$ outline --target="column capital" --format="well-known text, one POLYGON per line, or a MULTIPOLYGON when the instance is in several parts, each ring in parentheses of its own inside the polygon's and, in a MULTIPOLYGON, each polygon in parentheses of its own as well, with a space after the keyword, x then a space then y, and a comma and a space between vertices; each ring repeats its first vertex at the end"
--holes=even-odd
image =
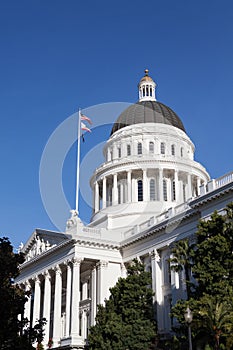
POLYGON ((157 249, 153 249, 150 253, 149 251, 149 257, 150 255, 151 259, 155 260, 156 262, 160 262, 160 255, 157 249))
POLYGON ((64 261, 63 265, 64 264, 67 268, 70 267, 71 262, 72 264, 72 259, 67 259, 68 260, 64 261))
POLYGON ((60 266, 58 264, 52 269, 56 272, 54 273, 60 275, 62 272, 60 266))
POLYGON ((27 280, 24 282, 25 288, 29 289, 33 286, 31 286, 31 282, 28 280, 27 280))
POLYGON ((40 284, 41 282, 41 281, 38 275, 37 275, 32 278, 34 282, 40 284))
POLYGON ((102 268, 106 268, 108 265, 108 261, 100 260, 99 263, 98 261, 96 265, 98 269, 102 268))
POLYGON ((45 270, 43 274, 43 277, 44 275, 45 279, 49 279, 50 280, 51 279, 51 275, 49 271, 50 270, 45 270))
POLYGON ((79 257, 73 257, 71 261, 72 262, 74 266, 76 266, 80 265, 83 260, 83 258, 79 257))

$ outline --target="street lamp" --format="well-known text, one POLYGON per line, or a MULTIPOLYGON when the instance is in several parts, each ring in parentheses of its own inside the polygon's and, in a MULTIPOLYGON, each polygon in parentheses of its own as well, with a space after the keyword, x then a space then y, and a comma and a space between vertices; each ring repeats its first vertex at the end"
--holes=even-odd
POLYGON ((188 324, 188 332, 189 346, 189 350, 192 350, 192 346, 191 329, 191 323, 193 318, 193 314, 189 307, 187 307, 187 308, 184 315, 186 323, 188 324))

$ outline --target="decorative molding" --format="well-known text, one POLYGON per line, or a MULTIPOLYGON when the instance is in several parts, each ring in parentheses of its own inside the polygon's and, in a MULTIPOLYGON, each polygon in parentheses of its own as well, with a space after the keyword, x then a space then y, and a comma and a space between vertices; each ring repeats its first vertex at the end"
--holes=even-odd
POLYGON ((76 266, 80 265, 83 260, 83 258, 79 257, 73 257, 71 260, 72 264, 75 266, 76 266))
POLYGON ((36 283, 41 284, 41 281, 38 275, 35 275, 35 277, 34 275, 32 279, 35 283, 36 285, 36 283))
POLYGON ((54 270, 56 275, 61 275, 62 273, 62 271, 59 264, 58 264, 52 269, 54 270))
POLYGON ((107 268, 108 266, 108 261, 102 260, 100 260, 100 261, 96 263, 97 269, 103 268, 107 268))
POLYGON ((155 262, 160 262, 161 258, 159 253, 157 249, 153 249, 150 253, 149 251, 149 257, 150 255, 151 259, 157 261, 155 262))
POLYGON ((45 279, 51 280, 51 275, 49 271, 50 270, 45 270, 47 271, 44 271, 43 275, 45 279))

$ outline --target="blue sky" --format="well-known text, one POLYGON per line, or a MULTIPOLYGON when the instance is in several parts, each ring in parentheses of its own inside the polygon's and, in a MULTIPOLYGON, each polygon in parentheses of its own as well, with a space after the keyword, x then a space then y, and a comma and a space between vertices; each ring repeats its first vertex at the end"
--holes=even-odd
MULTIPOLYGON (((233 148, 232 128, 233 124, 233 107, 232 103, 233 81, 233 4, 231 0, 201 0, 191 1, 183 0, 119 1, 35 0, 10 0, 0 2, 0 114, 1 118, 0 141, 1 180, 0 185, 1 210, 0 231, 1 236, 8 236, 16 248, 21 241, 25 242, 36 227, 54 229, 41 201, 39 185, 39 166, 42 153, 48 139, 58 125, 80 108, 86 108, 98 104, 113 102, 135 102, 137 98, 137 84, 147 67, 157 84, 157 99, 171 107, 180 117, 196 147, 196 159, 204 165, 212 177, 216 178, 233 170, 231 153, 233 148)), ((65 161, 63 172, 64 190, 71 207, 75 204, 75 147, 73 145, 65 161)), ((109 128, 102 128, 99 133, 94 131, 88 137, 82 149, 83 153, 108 137, 109 128)), ((89 221, 90 212, 83 201, 81 202, 80 215, 85 222, 89 221)), ((89 183, 88 178, 86 184, 88 189, 89 183)))

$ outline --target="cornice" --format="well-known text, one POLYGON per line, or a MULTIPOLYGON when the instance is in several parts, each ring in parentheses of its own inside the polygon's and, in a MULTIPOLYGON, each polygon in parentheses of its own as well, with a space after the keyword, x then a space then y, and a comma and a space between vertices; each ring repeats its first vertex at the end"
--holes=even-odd
POLYGON ((95 180, 95 179, 100 180, 106 173, 106 176, 111 175, 109 173, 113 174, 114 172, 117 173, 123 171, 132 170, 138 170, 140 164, 144 169, 148 165, 155 165, 156 163, 156 168, 158 168, 165 164, 167 167, 168 163, 171 169, 177 169, 181 171, 185 171, 189 172, 189 168, 191 167, 201 172, 205 176, 209 178, 206 169, 199 163, 193 160, 187 159, 182 161, 179 159, 170 159, 164 158, 160 155, 151 158, 147 157, 139 157, 135 156, 132 160, 128 160, 128 158, 122 158, 121 160, 117 160, 106 163, 104 163, 101 167, 97 168, 95 172, 92 176, 90 180, 91 185, 95 180))
MULTIPOLYGON (((231 182, 207 193, 199 197, 194 199, 195 200, 190 201, 189 205, 193 208, 197 208, 205 204, 225 195, 226 193, 233 192, 233 182, 231 182)), ((233 201, 233 198, 232 199, 233 201)))
POLYGON ((124 248, 131 245, 136 243, 137 242, 145 239, 151 236, 153 236, 166 229, 169 227, 173 226, 186 220, 195 215, 199 215, 199 211, 197 210, 192 209, 188 209, 185 213, 183 212, 180 213, 174 216, 175 217, 168 218, 157 224, 149 228, 148 229, 138 233, 131 237, 121 242, 121 248, 124 248))

